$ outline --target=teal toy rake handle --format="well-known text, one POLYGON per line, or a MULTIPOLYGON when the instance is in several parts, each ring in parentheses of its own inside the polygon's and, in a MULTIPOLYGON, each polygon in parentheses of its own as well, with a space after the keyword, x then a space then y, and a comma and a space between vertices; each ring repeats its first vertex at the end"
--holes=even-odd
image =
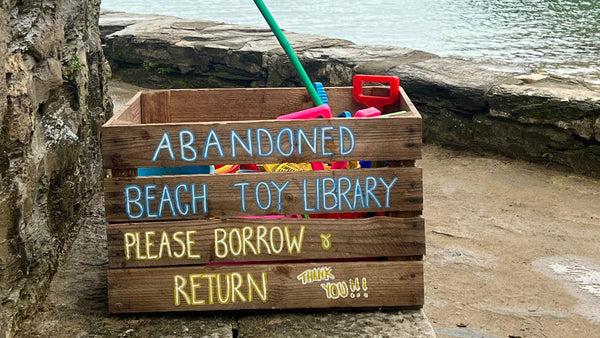
POLYGON ((291 46, 275 20, 262 0, 254 0, 255 3, 282 47, 299 75, 302 82, 316 106, 323 105, 323 102, 315 89, 311 81, 291 46))

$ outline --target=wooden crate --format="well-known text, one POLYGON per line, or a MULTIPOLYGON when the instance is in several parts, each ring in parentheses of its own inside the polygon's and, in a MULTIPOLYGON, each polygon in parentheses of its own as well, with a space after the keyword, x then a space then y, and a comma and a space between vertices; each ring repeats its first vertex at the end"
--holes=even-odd
MULTIPOLYGON (((304 88, 270 88, 265 89, 215 89, 146 91, 138 93, 125 107, 103 126, 103 166, 113 174, 104 181, 109 257, 109 308, 111 313, 261 309, 374 308, 421 307, 424 300, 422 257, 425 253, 425 235, 422 214, 422 171, 414 165, 421 157, 422 119, 402 89, 399 101, 385 109, 384 113, 404 110, 408 113, 391 117, 297 120, 274 120, 278 116, 313 107, 304 88), (339 160, 388 161, 389 167, 296 172, 183 175, 139 177, 135 168, 246 163, 329 162, 339 160), (373 213, 373 217, 353 219, 316 218, 239 218, 243 216, 328 214, 349 212, 373 213)), ((335 112, 365 108, 353 100, 351 88, 327 88, 331 108, 335 112)), ((383 95, 383 87, 364 88, 367 95, 383 95)))

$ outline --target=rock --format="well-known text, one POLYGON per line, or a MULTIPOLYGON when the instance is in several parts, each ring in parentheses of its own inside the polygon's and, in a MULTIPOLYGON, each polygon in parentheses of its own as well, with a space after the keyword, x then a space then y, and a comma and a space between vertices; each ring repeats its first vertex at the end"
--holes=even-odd
MULTIPOLYGON (((154 87, 244 87, 301 85, 294 69, 270 30, 265 28, 230 25, 215 22, 186 20, 161 16, 143 16, 114 12, 104 12, 101 23, 102 30, 109 33, 104 39, 106 43, 105 53, 110 60, 114 70, 138 85, 154 87)), ((431 54, 399 47, 377 46, 367 49, 345 40, 328 38, 316 35, 286 32, 286 36, 310 74, 314 74, 314 80, 323 82, 327 85, 347 85, 351 83, 353 74, 357 71, 368 72, 385 72, 390 68, 402 63, 435 57, 431 54)))
POLYGON ((436 110, 440 108, 448 109, 460 114, 469 115, 487 112, 488 106, 485 96, 486 92, 497 83, 513 76, 527 72, 527 68, 522 66, 500 61, 479 59, 470 59, 454 57, 434 58, 406 65, 398 66, 390 70, 389 74, 399 76, 402 80, 402 85, 413 100, 418 103, 424 103, 427 109, 436 110))
POLYGON ((326 312, 315 314, 291 314, 256 315, 238 319, 238 330, 245 337, 294 337, 298 336, 313 337, 435 337, 434 331, 422 310, 405 310, 401 311, 374 311, 352 312, 326 312))
MULTIPOLYGON (((121 72, 123 77, 134 79, 135 84, 153 87, 187 87, 244 86, 248 87, 263 86, 270 83, 283 84, 288 80, 277 75, 284 73, 289 74, 288 70, 281 72, 276 61, 284 52, 270 53, 279 46, 269 29, 253 27, 227 25, 209 21, 195 21, 156 16, 133 21, 123 29, 106 36, 105 54, 110 55, 111 64, 116 73, 121 72), (266 67, 271 71, 264 71, 262 67, 266 67)), ((312 35, 298 34, 288 34, 288 38, 293 45, 301 46, 309 41, 321 39, 323 44, 342 43, 324 37, 318 38, 312 35)), ((117 13, 108 13, 107 17, 117 20, 117 13)))
POLYGON ((596 118, 593 128, 595 136, 595 140, 600 142, 600 116, 596 118))
POLYGON ((421 114, 423 118, 423 123, 428 126, 423 131, 423 138, 424 142, 438 142, 459 147, 469 148, 468 144, 473 142, 473 125, 471 117, 456 114, 444 108, 431 110, 421 109, 421 114))
POLYGON ((357 73, 370 74, 386 74, 394 67, 401 65, 414 63, 430 59, 437 59, 438 57, 432 54, 407 48, 387 46, 361 46, 353 44, 348 44, 340 46, 313 46, 302 54, 307 63, 307 67, 314 63, 319 64, 326 63, 311 71, 315 76, 329 85, 352 85, 352 76, 357 73), (335 65, 343 65, 348 74, 340 80, 340 75, 336 72, 335 65))
POLYGON ((35 92, 35 103, 39 104, 47 101, 51 91, 56 89, 62 85, 62 71, 60 62, 54 58, 50 58, 38 64, 37 64, 33 70, 33 89, 35 92))
POLYGON ((600 113, 600 86, 580 81, 562 79, 555 77, 532 74, 528 76, 517 76, 491 88, 487 95, 487 99, 489 103, 491 116, 513 119, 523 124, 552 125, 570 132, 588 141, 594 137, 594 129, 593 125, 595 114, 600 113))
POLYGON ((32 314, 45 294, 62 252, 67 249, 77 221, 81 216, 92 193, 98 190, 102 172, 99 147, 100 127, 112 108, 106 90, 106 81, 110 74, 101 49, 97 22, 99 15, 99 1, 48 0, 39 3, 3 1, 0 13, 0 186, 0 301, 0 335, 11 335, 25 316, 32 314))
POLYGON ((147 20, 154 20, 160 18, 164 16, 158 15, 137 14, 129 13, 124 16, 122 12, 118 12, 106 10, 102 10, 100 19, 99 17, 99 22, 101 38, 102 43, 105 43, 105 37, 111 34, 122 30, 138 21, 147 20))
POLYGON ((564 133, 558 128, 547 125, 538 124, 527 128, 518 127, 519 125, 506 120, 481 115, 474 118, 474 140, 480 143, 495 147, 497 147, 493 150, 502 151, 514 157, 537 157, 542 158, 544 154, 552 150, 575 150, 584 148, 585 144, 571 134, 564 133))

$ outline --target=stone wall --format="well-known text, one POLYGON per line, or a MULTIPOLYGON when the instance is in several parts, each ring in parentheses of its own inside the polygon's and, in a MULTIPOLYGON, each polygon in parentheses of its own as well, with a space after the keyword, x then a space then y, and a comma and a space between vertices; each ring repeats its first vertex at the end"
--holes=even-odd
POLYGON ((0 256, 0 335, 10 336, 23 318, 36 310, 36 304, 45 294, 62 252, 66 250, 77 220, 82 216, 93 193, 98 190, 102 172, 99 147, 100 129, 112 107, 107 95, 106 81, 111 72, 102 54, 98 24, 100 0, 55 0, 33 1, 0 0, 0 256))
MULTIPOLYGON (((490 60, 444 57, 405 48, 385 46, 358 46, 349 41, 313 35, 285 32, 312 80, 335 86, 351 85, 351 78, 355 73, 393 75, 399 76, 403 87, 424 117, 424 140, 446 146, 501 154, 526 160, 561 164, 577 172, 600 177, 600 85, 581 80, 561 78, 531 71, 523 65, 490 60)), ((269 29, 224 24, 216 22, 184 20, 166 16, 140 15, 105 11, 100 20, 105 52, 115 74, 125 81, 152 88, 250 87, 263 86, 301 86, 298 77, 269 29)))

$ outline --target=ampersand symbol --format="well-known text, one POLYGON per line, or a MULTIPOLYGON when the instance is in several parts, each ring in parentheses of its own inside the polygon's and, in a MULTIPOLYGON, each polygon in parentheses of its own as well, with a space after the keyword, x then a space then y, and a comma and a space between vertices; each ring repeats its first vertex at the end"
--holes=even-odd
POLYGON ((321 234, 320 236, 322 240, 322 248, 325 250, 327 250, 331 248, 331 242, 330 240, 331 234, 321 234))

